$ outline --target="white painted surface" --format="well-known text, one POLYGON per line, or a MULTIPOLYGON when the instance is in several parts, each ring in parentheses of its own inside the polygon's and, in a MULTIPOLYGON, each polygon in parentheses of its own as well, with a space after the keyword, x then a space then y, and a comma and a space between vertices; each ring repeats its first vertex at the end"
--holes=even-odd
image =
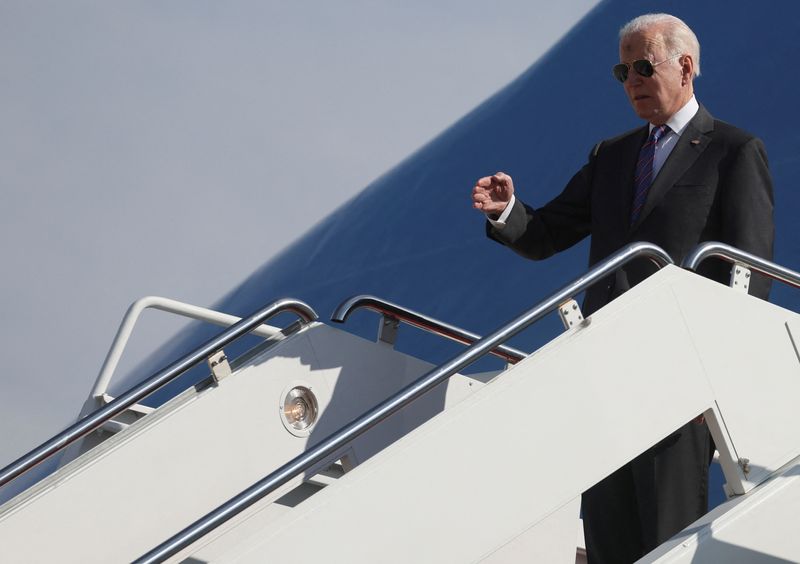
POLYGON ((747 488, 759 483, 800 453, 800 419, 796 410, 800 393, 800 364, 788 327, 798 327, 800 315, 735 291, 720 292, 717 284, 707 280, 686 278, 674 284, 673 288, 692 341, 702 358, 703 367, 718 403, 737 458, 748 458, 751 468, 747 488))
POLYGON ((530 562, 554 564, 576 564, 576 549, 575 545, 576 531, 582 524, 579 518, 580 510, 580 497, 578 496, 554 512, 544 520, 528 529, 479 561, 485 564, 510 564, 524 562, 530 562))
MULTIPOLYGON (((0 543, 3 559, 16 562, 108 562, 134 559, 294 457, 431 368, 429 364, 322 324, 314 324, 254 358, 245 368, 212 387, 186 393, 68 465, 27 492, 3 506, 0 516, 0 543), (283 428, 281 411, 284 393, 297 384, 307 386, 315 393, 321 412, 312 434, 306 438, 298 438, 283 428)), ((471 378, 457 377, 447 385, 432 391, 425 399, 374 428, 346 450, 354 462, 364 460, 438 411, 472 393, 484 384, 471 378)), ((271 500, 300 483, 302 476, 272 495, 271 500)), ((270 507, 270 519, 280 515, 283 509, 270 507)))
MULTIPOLYGON (((727 479, 746 494, 728 502, 647 557, 644 561, 691 562, 800 560, 800 545, 791 532, 800 495, 799 447, 793 417, 773 412, 789 408, 797 393, 798 356, 787 328, 797 327, 797 315, 674 267, 668 267, 592 316, 589 324, 566 332, 532 356, 485 384, 460 376, 377 427, 343 451, 359 465, 291 509, 271 502, 299 482, 289 485, 180 554, 204 561, 245 563, 270 561, 315 562, 517 562, 524 553, 554 562, 575 559, 578 497, 581 492, 697 415, 704 412, 718 444, 727 479), (752 381, 756 363, 771 392, 768 404, 752 381), (745 446, 752 469, 745 482, 736 461, 745 446), (792 451, 793 463, 778 470, 777 461, 792 451)), ((310 386, 324 410, 310 442, 321 439, 430 368, 424 363, 324 325, 315 325, 255 358, 250 366, 212 388, 176 400, 60 471, 0 515, 0 547, 16 561, 103 561, 136 558, 300 452, 307 443, 285 431, 277 413, 283 391, 296 384, 310 386)))
POLYGON ((782 564, 800 561, 800 537, 797 533, 797 509, 800 505, 800 460, 796 459, 767 482, 752 491, 746 496, 731 500, 688 527, 685 531, 641 559, 639 563, 680 564, 716 563, 735 564, 782 564))
MULTIPOLYGON (((591 485, 703 411, 727 443, 738 444, 741 428, 754 427, 743 438, 774 434, 772 427, 753 424, 772 412, 769 404, 754 402, 746 383, 752 376, 747 360, 754 350, 744 344, 757 339, 764 370, 770 371, 773 397, 791 388, 796 366, 785 360, 794 350, 785 334, 784 319, 793 314, 676 268, 667 268, 594 315, 589 326, 568 332, 451 409, 447 410, 284 515, 283 519, 238 542, 229 554, 223 552, 224 535, 217 539, 214 562, 316 561, 367 562, 472 562, 488 556, 515 561, 514 541, 528 536, 548 539, 537 548, 549 554, 575 554, 575 520, 566 526, 570 534, 547 534, 552 516, 591 485), (728 346, 701 348, 706 327, 728 346), (711 315, 686 315, 700 302, 711 315), (729 300, 744 301, 733 309, 729 300)), ((794 437, 777 432, 778 439, 764 437, 767 447, 752 446, 753 461, 769 459, 779 443, 791 451, 794 437)), ((782 504, 769 515, 770 520, 794 519, 782 504)), ((754 516, 743 515, 738 534, 745 534, 756 523, 754 516)), ((195 555, 202 560, 208 555, 201 549, 195 555)))

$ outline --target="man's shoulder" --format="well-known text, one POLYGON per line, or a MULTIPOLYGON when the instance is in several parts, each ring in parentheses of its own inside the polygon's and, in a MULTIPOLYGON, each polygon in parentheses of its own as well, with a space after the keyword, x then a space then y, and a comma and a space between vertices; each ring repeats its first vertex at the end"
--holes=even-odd
POLYGON ((713 123, 714 124, 713 131, 714 137, 726 140, 730 145, 743 145, 757 138, 755 135, 743 129, 733 125, 725 121, 714 118, 713 123))
POLYGON ((710 135, 717 142, 721 142, 730 148, 740 147, 754 141, 759 144, 762 142, 752 133, 723 120, 718 119, 710 114, 701 104, 697 115, 690 121, 689 125, 695 128, 698 133, 710 135))

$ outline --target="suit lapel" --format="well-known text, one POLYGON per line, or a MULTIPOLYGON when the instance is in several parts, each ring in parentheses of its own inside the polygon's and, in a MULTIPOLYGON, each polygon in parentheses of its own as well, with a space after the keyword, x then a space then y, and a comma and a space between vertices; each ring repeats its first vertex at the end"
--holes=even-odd
POLYGON ((677 141, 676 145, 663 165, 659 173, 651 185, 643 208, 636 222, 629 228, 632 232, 639 226, 664 197, 672 187, 694 163, 707 147, 711 137, 705 134, 713 129, 713 119, 701 104, 697 113, 689 123, 677 141))

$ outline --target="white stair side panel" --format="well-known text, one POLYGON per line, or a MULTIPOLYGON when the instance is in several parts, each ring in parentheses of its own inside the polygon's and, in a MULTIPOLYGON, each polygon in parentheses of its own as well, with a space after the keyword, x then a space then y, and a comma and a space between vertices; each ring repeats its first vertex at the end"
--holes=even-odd
POLYGON ((744 496, 732 499, 691 525, 683 532, 642 558, 639 563, 678 564, 786 564, 800 561, 800 537, 797 524, 797 511, 800 506, 800 459, 796 461, 744 496))
POLYGON ((538 562, 552 564, 576 564, 576 539, 578 535, 578 529, 583 526, 579 518, 580 508, 579 495, 557 510, 541 522, 525 531, 518 536, 480 560, 481 564, 516 564, 522 562, 538 562))
MULTIPOLYGON (((314 354, 308 367, 313 374, 325 373, 325 388, 321 391, 323 404, 336 407, 322 412, 307 443, 307 448, 313 446, 387 398, 434 367, 428 363, 398 352, 382 343, 371 342, 331 327, 319 325, 309 345, 314 354)), ((469 377, 459 375, 428 393, 418 401, 383 422, 355 441, 349 449, 358 464, 442 410, 458 402, 484 385, 486 374, 469 377)), ((302 384, 302 380, 290 381, 288 385, 302 384)), ((291 460, 286 458, 281 460, 279 465, 291 460)))
MULTIPOLYGON (((563 335, 453 408, 449 409, 294 509, 281 523, 268 527, 260 538, 251 539, 247 553, 237 548, 235 562, 283 561, 304 562, 468 562, 487 555, 537 524, 615 469, 711 406, 714 399, 669 282, 686 274, 675 268, 652 278, 595 315, 590 326, 563 335), (641 329, 646 326, 656 326, 658 335, 641 329), (666 362, 665 347, 671 352, 666 362)), ((570 534, 574 551, 574 525, 570 534)))
POLYGON ((695 345, 702 355, 702 362, 720 407, 725 426, 731 438, 738 457, 748 459, 750 470, 745 489, 751 488, 800 453, 800 417, 796 416, 800 394, 800 365, 788 327, 795 327, 795 340, 800 338, 800 315, 739 292, 733 291, 699 276, 687 277, 676 281, 673 288, 695 345))
MULTIPOLYGON (((275 346, 230 377, 197 393, 190 391, 105 442, 0 508, 0 542, 3 558, 16 562, 99 562, 133 560, 306 449, 308 444, 352 419, 431 368, 429 364, 333 328, 317 324, 275 346), (309 439, 290 435, 281 422, 280 407, 284 393, 297 382, 312 388, 319 399, 321 416, 309 439)), ((399 413, 388 427, 376 426, 364 440, 365 447, 357 455, 364 458, 377 448, 381 440, 392 441, 407 431, 404 425, 413 426, 484 384, 459 376, 449 387, 437 390, 410 415, 399 413)))

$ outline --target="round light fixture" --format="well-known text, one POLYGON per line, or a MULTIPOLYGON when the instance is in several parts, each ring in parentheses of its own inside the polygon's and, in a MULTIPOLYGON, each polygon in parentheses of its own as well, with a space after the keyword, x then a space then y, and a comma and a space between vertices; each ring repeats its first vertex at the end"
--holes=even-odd
POLYGON ((283 416, 287 429, 301 432, 307 434, 316 421, 318 414, 318 406, 316 398, 311 390, 304 386, 296 386, 289 391, 285 396, 283 403, 283 416))

